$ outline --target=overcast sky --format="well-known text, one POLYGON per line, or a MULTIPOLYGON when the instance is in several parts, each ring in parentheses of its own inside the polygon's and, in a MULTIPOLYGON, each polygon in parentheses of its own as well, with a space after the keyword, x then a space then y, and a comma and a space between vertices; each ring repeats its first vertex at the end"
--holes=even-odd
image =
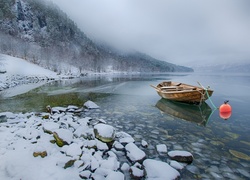
POLYGON ((250 0, 63 0, 51 0, 55 3, 75 21, 81 30, 90 38, 107 42, 119 48, 130 49, 135 49, 148 54, 156 58, 177 64, 184 65, 192 65, 195 61, 203 62, 215 62, 250 61, 250 0))

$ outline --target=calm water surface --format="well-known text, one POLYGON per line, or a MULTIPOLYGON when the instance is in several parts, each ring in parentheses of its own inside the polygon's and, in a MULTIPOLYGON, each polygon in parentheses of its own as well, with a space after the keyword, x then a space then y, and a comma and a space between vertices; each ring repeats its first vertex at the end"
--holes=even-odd
POLYGON ((13 97, 0 100, 0 111, 24 112, 27 111, 43 111, 45 106, 49 104, 52 106, 66 106, 71 104, 81 106, 85 101, 89 99, 95 102, 100 106, 100 110, 89 111, 87 115, 96 118, 102 118, 119 130, 124 131, 130 134, 135 138, 138 145, 142 139, 149 143, 149 148, 144 149, 149 158, 160 159, 164 161, 168 161, 167 155, 161 155, 156 152, 155 147, 158 144, 166 144, 169 150, 186 150, 193 154, 195 159, 193 163, 180 172, 183 179, 250 179, 250 112, 250 74, 200 74, 196 73, 188 74, 174 74, 154 75, 112 76, 94 76, 71 80, 50 83, 24 94, 13 97), (169 80, 183 82, 195 85, 199 82, 205 87, 209 86, 215 91, 211 99, 213 104, 218 107, 226 100, 228 100, 233 109, 231 117, 225 120, 220 117, 218 110, 214 109, 210 101, 207 101, 207 105, 200 109, 192 106, 169 103, 160 98, 150 84, 156 85, 163 80, 169 80))

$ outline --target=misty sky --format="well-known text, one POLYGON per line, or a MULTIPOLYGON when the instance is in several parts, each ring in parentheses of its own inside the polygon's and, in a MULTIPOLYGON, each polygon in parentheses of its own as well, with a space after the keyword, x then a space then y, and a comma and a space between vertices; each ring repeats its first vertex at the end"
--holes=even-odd
POLYGON ((177 64, 184 65, 191 65, 198 61, 199 63, 243 61, 250 61, 250 0, 63 0, 51 0, 55 3, 75 21, 81 30, 89 37, 93 39, 107 42, 118 48, 127 49, 134 49, 148 54, 156 58, 177 64))

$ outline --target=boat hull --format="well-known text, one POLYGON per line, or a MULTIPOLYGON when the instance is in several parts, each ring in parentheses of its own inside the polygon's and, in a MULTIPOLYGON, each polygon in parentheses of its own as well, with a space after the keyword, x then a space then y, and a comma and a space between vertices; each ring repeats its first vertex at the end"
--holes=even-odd
POLYGON ((155 88, 159 96, 165 99, 174 101, 190 103, 200 103, 205 101, 213 94, 213 90, 207 89, 201 88, 203 87, 194 86, 186 84, 181 83, 169 82, 163 82, 159 84, 155 88))

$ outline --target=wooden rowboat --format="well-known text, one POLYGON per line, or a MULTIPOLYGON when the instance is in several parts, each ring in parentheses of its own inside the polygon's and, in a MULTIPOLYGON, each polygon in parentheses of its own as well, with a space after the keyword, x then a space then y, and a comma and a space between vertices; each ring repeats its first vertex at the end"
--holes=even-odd
POLYGON ((163 81, 165 82, 162 82, 155 87, 156 86, 151 85, 157 92, 162 98, 170 100, 175 101, 190 103, 195 103, 195 104, 204 102, 205 101, 213 94, 213 90, 207 89, 201 86, 195 86, 177 82, 167 81, 163 81))

